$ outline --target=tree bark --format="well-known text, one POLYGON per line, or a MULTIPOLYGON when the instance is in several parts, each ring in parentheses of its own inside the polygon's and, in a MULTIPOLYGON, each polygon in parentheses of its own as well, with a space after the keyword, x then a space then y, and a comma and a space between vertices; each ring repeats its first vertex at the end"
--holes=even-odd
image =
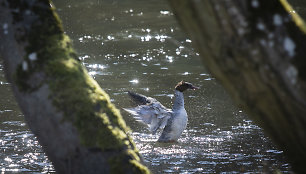
POLYGON ((205 65, 216 78, 228 91, 240 107, 247 111, 250 115, 279 146, 290 161, 295 172, 300 173, 306 173, 305 163, 306 155, 306 97, 305 93, 306 67, 306 38, 305 34, 306 28, 304 21, 297 14, 288 12, 293 10, 286 0, 206 0, 169 0, 176 16, 182 26, 191 38, 194 46, 200 54, 205 65))
POLYGON ((128 129, 119 112, 110 101, 109 97, 89 75, 78 59, 71 45, 71 41, 63 32, 62 26, 51 2, 47 0, 35 0, 31 1, 23 0, 0 0, 0 56, 4 61, 6 77, 11 84, 17 101, 24 114, 29 127, 36 136, 54 166, 57 173, 149 173, 148 169, 142 165, 142 161, 139 153, 128 134, 128 129))

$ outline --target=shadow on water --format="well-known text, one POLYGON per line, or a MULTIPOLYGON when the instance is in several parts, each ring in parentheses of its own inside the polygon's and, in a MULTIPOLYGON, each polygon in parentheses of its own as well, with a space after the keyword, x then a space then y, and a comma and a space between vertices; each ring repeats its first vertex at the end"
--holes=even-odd
MULTIPOLYGON (((179 80, 186 80, 201 88, 200 90, 185 92, 185 105, 189 118, 188 126, 177 143, 164 144, 156 143, 158 135, 151 135, 145 126, 135 120, 127 113, 122 110, 122 115, 133 131, 131 133, 147 164, 154 173, 210 173, 229 172, 233 173, 248 172, 269 172, 277 170, 284 172, 291 172, 290 167, 284 158, 282 151, 278 150, 264 134, 262 130, 252 122, 244 112, 235 107, 225 91, 203 67, 199 59, 199 55, 192 49, 192 43, 179 28, 166 2, 154 0, 144 1, 138 0, 108 1, 96 0, 67 2, 55 0, 54 2, 63 21, 66 32, 73 40, 80 59, 92 75, 109 95, 118 108, 130 107, 127 91, 132 91, 156 98, 167 107, 171 108, 175 86, 179 80)), ((1 94, 0 113, 1 126, 0 131, 0 148, 1 152, 0 165, 0 171, 46 173, 54 170, 38 144, 36 139, 29 131, 24 122, 23 117, 17 107, 10 90, 9 85, 4 79, 2 63, 0 66, 0 90, 1 94)))

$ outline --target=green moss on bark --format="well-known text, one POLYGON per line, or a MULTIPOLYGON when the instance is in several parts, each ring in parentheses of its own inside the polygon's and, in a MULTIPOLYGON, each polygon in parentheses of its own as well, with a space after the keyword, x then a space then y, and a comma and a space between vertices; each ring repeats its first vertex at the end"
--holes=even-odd
MULTIPOLYGON (((18 67, 15 74, 15 81, 20 91, 27 93, 33 92, 41 86, 47 84, 50 90, 49 97, 53 104, 64 116, 62 122, 69 121, 77 128, 81 144, 89 148, 98 148, 104 151, 120 152, 120 156, 131 159, 125 165, 131 168, 135 169, 135 173, 140 173, 144 171, 148 171, 147 168, 140 163, 139 154, 133 142, 127 134, 129 130, 119 111, 110 101, 109 97, 100 87, 87 72, 87 71, 78 59, 75 52, 72 48, 70 39, 63 32, 62 26, 60 21, 49 1, 42 1, 30 7, 32 14, 31 19, 35 19, 27 32, 19 38, 19 42, 29 41, 26 48, 26 54, 23 61, 28 65, 25 69, 21 63, 18 67), (30 79, 37 74, 43 75, 38 85, 33 86, 30 79), (35 53, 36 58, 31 60, 29 55, 35 53)), ((18 22, 23 20, 18 17, 18 22)), ((117 161, 123 160, 118 157, 117 161)))
POLYGON ((89 147, 99 147, 101 150, 122 148, 128 138, 126 134, 128 129, 121 117, 117 109, 112 105, 108 96, 88 74, 84 68, 79 62, 72 58, 69 59, 56 59, 49 61, 46 70, 47 76, 51 78, 49 84, 52 93, 50 96, 55 106, 57 106, 60 111, 64 111, 65 115, 64 119, 72 121, 78 129, 81 136, 81 143, 89 147))
POLYGON ((126 164, 131 164, 133 165, 132 170, 130 170, 132 174, 137 173, 148 174, 151 172, 146 168, 148 167, 143 166, 140 162, 139 154, 132 150, 126 150, 126 151, 119 155, 111 158, 109 161, 109 165, 111 166, 110 171, 111 169, 110 173, 114 174, 121 173, 127 173, 128 169, 129 166, 126 164))
MULTIPOLYGON (((38 16, 37 21, 33 22, 31 31, 26 36, 29 43, 26 49, 26 55, 23 61, 28 63, 26 70, 21 63, 17 70, 16 77, 16 81, 19 86, 19 89, 25 92, 29 92, 35 90, 27 83, 34 73, 41 72, 45 74, 45 79, 41 82, 48 84, 51 91, 50 98, 59 111, 63 111, 65 116, 63 121, 72 121, 78 129, 81 136, 81 142, 88 147, 98 147, 102 149, 113 149, 122 148, 124 140, 128 139, 126 133, 128 129, 121 117, 119 112, 111 103, 108 96, 88 74, 86 70, 76 58, 75 53, 71 46, 71 42, 67 36, 63 34, 61 23, 59 19, 55 13, 53 8, 41 8, 33 6, 33 12, 38 16), (37 60, 32 61, 27 57, 32 53, 37 53, 37 60), (40 21, 47 21, 46 23, 40 21), (106 139, 108 141, 102 141, 106 139)), ((49 6, 49 4, 40 4, 42 5, 49 6)))

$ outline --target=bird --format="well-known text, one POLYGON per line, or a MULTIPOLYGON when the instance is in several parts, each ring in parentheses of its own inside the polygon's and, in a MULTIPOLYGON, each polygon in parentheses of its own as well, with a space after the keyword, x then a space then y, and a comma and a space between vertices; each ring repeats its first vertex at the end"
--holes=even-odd
POLYGON ((188 119, 187 113, 184 107, 184 99, 183 92, 189 89, 195 90, 200 88, 194 86, 188 82, 180 81, 175 87, 175 93, 174 97, 175 97, 173 104, 172 109, 167 108, 154 98, 128 91, 128 93, 132 101, 139 106, 132 108, 122 108, 126 111, 134 116, 137 120, 147 124, 152 134, 155 134, 158 130, 162 129, 162 132, 157 141, 163 143, 176 142, 179 138, 185 129, 187 125, 188 119))

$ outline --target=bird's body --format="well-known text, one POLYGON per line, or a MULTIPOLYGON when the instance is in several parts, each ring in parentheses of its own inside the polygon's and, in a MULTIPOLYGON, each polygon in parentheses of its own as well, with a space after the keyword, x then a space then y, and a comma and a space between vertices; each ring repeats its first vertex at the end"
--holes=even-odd
POLYGON ((187 125, 188 118, 187 113, 184 107, 184 100, 183 93, 179 91, 176 90, 175 93, 175 98, 172 110, 171 116, 168 120, 166 125, 161 135, 158 140, 159 142, 163 142, 176 141, 180 136, 185 129, 187 125))
POLYGON ((162 133, 158 140, 160 142, 173 142, 177 140, 185 129, 187 125, 188 119, 187 113, 184 107, 184 99, 183 92, 187 89, 197 89, 197 87, 192 86, 190 83, 181 81, 176 87, 175 93, 175 97, 172 109, 168 109, 155 99, 153 98, 131 92, 129 92, 130 98, 131 96, 132 101, 138 105, 137 107, 133 108, 123 109, 125 110, 133 115, 137 119, 149 125, 151 131, 154 135, 158 129, 163 129, 162 133))

